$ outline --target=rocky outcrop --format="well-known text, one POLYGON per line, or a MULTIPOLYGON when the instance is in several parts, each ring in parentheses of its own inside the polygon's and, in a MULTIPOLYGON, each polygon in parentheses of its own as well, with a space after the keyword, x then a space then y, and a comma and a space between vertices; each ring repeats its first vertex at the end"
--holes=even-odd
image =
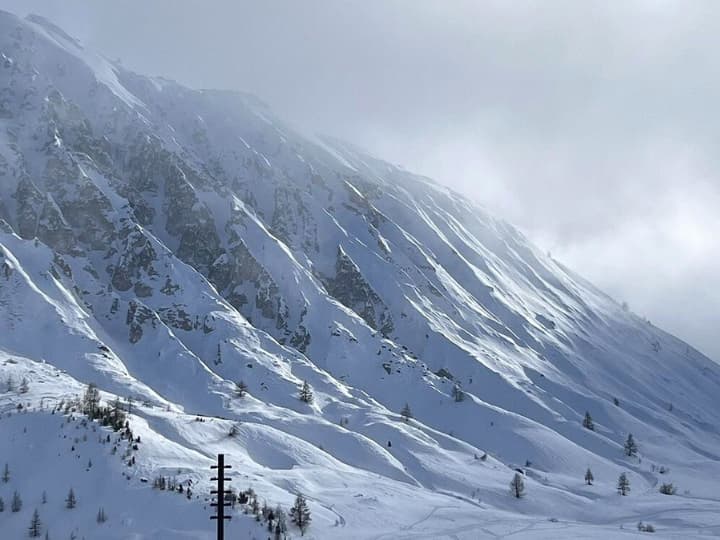
POLYGON ((270 275, 251 254, 244 241, 240 240, 215 260, 210 270, 209 280, 228 301, 232 305, 247 318, 251 319, 256 312, 266 319, 274 320, 278 329, 286 327, 284 322, 287 316, 277 285, 270 275))
POLYGON ((271 222, 271 233, 289 246, 310 253, 319 253, 317 224, 312 213, 303 200, 303 194, 297 186, 279 186, 274 189, 274 209, 271 222))
POLYGON ((342 304, 357 313, 369 326, 387 336, 391 334, 394 328, 393 319, 386 305, 363 277, 358 267, 344 251, 341 246, 338 246, 335 268, 335 277, 323 280, 328 293, 342 304))
POLYGON ((137 344, 142 338, 144 333, 143 328, 148 321, 152 328, 156 328, 159 320, 158 316, 149 308, 135 301, 130 301, 126 317, 126 323, 129 328, 128 333, 128 338, 131 344, 137 344))
POLYGON ((122 251, 117 255, 117 262, 109 266, 107 270, 111 277, 111 284, 117 290, 125 292, 132 288, 136 296, 141 297, 151 296, 154 290, 148 280, 159 275, 154 265, 157 259, 158 255, 151 242, 138 227, 129 226, 121 232, 122 251))
POLYGON ((85 175, 71 155, 59 148, 53 147, 47 160, 43 176, 44 187, 57 204, 65 220, 72 229, 78 242, 89 250, 104 251, 116 238, 113 207, 109 200, 93 181, 85 175))
POLYGON ((80 250, 77 245, 72 229, 66 222, 60 210, 52 198, 40 191, 29 178, 23 177, 19 182, 14 197, 16 201, 16 220, 19 236, 29 239, 36 237, 60 253, 73 253, 78 254, 80 250))

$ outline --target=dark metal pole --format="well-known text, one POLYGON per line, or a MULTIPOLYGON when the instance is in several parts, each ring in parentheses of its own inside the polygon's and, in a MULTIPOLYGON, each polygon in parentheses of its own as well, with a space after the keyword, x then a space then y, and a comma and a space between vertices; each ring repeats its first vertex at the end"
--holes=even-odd
POLYGON ((225 478, 225 470, 232 467, 224 464, 224 454, 218 454, 218 464, 210 467, 218 470, 217 476, 210 479, 217 482, 217 490, 211 490, 211 494, 215 494, 217 498, 217 502, 211 502, 211 506, 217 507, 217 514, 210 517, 217 520, 217 540, 224 540, 224 524, 225 520, 230 520, 232 516, 225 516, 225 508, 231 504, 225 502, 225 494, 231 491, 224 489, 224 483, 232 480, 229 478, 225 478))

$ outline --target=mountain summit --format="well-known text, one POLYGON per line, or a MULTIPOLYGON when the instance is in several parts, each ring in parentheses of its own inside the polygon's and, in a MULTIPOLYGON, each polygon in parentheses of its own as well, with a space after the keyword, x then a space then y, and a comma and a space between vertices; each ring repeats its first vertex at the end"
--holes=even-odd
MULTIPOLYGON (((135 74, 89 50, 47 20, 0 13, 0 382, 0 409, 31 411, 0 420, 11 435, 0 442, 0 459, 19 471, 32 455, 46 471, 43 487, 19 477, 14 488, 28 492, 21 513, 0 512, 0 529, 26 534, 34 503, 44 488, 59 501, 74 484, 80 502, 107 498, 108 522, 78 514, 48 513, 48 526, 64 539, 70 514, 89 538, 212 538, 211 525, 201 507, 214 454, 223 451, 238 473, 235 488, 251 487, 268 505, 290 507, 299 491, 307 497, 313 518, 306 535, 319 538, 490 538, 521 531, 538 538, 606 537, 641 520, 651 520, 660 533, 690 535, 702 530, 720 532, 720 503, 714 478, 720 471, 720 368, 696 350, 638 317, 532 245, 520 232, 456 193, 335 139, 304 137, 282 122, 259 99, 237 92, 189 89, 171 81, 135 74), (106 445, 70 444, 48 409, 81 395, 90 382, 100 388, 102 404, 122 399, 134 434, 143 435, 129 466, 106 445), (153 518, 137 501, 167 506, 167 496, 152 498, 147 478, 171 474, 194 488, 194 497, 177 498, 185 517, 174 523, 175 506, 153 518), (54 458, 81 448, 104 468, 110 490, 53 467, 54 458), (674 498, 658 493, 659 484, 671 481, 680 488, 674 498), (626 498, 615 491, 621 473, 633 487, 626 498), (637 451, 626 454, 628 433, 633 435, 637 451), (516 471, 525 494, 518 496, 516 471)), ((263 539, 249 518, 233 525, 263 539)), ((8 505, 13 492, 0 483, 0 494, 8 505)))

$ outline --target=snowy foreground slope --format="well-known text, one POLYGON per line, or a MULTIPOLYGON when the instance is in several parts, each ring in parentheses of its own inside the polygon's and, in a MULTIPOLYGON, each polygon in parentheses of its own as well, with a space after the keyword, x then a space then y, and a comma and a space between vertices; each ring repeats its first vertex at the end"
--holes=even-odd
MULTIPOLYGON (((161 539, 214 537, 207 504, 211 461, 221 451, 233 467, 235 489, 253 488, 260 502, 288 509, 299 491, 308 498, 313 521, 304 536, 315 538, 618 538, 646 536, 635 527, 640 520, 656 527, 655 537, 691 538, 720 535, 720 430, 720 367, 689 346, 638 317, 532 246, 519 232, 458 195, 336 140, 306 140, 281 122, 257 99, 240 93, 190 90, 170 81, 133 74, 86 49, 47 20, 0 15, 0 469, 7 461, 11 476, 1 486, 0 539, 26 537, 34 509, 51 537, 161 539), (89 382, 99 385, 104 406, 119 398, 133 403, 128 418, 133 434, 142 437, 135 450, 114 431, 59 405, 80 398, 89 382), (192 497, 151 487, 160 475, 192 488, 192 497), (526 496, 514 499, 508 485, 519 468, 526 496), (631 432, 639 447, 638 456, 626 457, 622 445, 631 432), (620 473, 626 473, 632 490, 624 497, 615 491, 620 473), (77 495, 77 508, 66 509, 64 501, 71 486, 77 495), (304 380, 313 391, 310 404, 298 399, 304 380), (18 513, 9 509, 15 490, 25 503, 18 513), (675 495, 659 494, 659 485, 673 482, 675 495), (582 426, 586 411, 593 417, 594 431, 582 426), (408 404, 414 418, 404 421, 399 412, 408 404), (583 481, 588 467, 596 479, 591 486, 583 481), (236 394, 238 380, 248 388, 243 397, 236 394), (108 521, 95 520, 102 506, 108 521)), ((265 538, 270 534, 239 504, 228 527, 229 538, 265 538)), ((301 535, 290 523, 289 536, 301 535)))

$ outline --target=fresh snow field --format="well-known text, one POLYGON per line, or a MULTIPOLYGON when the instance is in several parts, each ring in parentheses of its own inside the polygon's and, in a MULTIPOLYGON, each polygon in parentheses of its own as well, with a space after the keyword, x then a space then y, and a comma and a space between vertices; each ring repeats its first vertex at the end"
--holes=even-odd
MULTIPOLYGON (((135 74, 101 57, 41 17, 19 18, 0 11, 0 498, 0 540, 27 538, 34 510, 38 511, 42 539, 215 539, 210 505, 210 467, 218 453, 225 453, 234 490, 254 490, 259 505, 289 510, 299 493, 307 498, 312 520, 303 537, 319 539, 700 538, 720 536, 720 365, 635 314, 533 246, 515 229, 453 192, 332 138, 303 138, 254 97, 236 92, 188 89, 172 81, 135 74), (119 401, 126 413, 133 439, 84 415, 82 400, 90 383, 98 386, 103 408, 119 401), (160 477, 183 487, 183 492, 153 487, 160 477), (623 446, 630 433, 638 445, 637 455, 627 456, 623 446), (509 485, 517 473, 525 495, 513 498, 509 485), (617 493, 618 478, 624 473, 631 486, 626 497, 617 493), (70 487, 78 498, 76 508, 65 507, 70 487), (24 503, 18 512, 10 508, 15 491, 24 503), (671 496, 658 492, 668 482, 677 489, 671 496), (305 381, 313 399, 299 400, 305 381), (592 416, 593 430, 583 426, 586 411, 592 416), (654 533, 637 529, 640 522, 654 526, 654 533), (590 486, 583 480, 589 467, 595 480, 590 486)), ((236 503, 226 528, 226 538, 275 538, 250 504, 236 503)), ((287 538, 299 538, 302 532, 288 517, 287 538)))

